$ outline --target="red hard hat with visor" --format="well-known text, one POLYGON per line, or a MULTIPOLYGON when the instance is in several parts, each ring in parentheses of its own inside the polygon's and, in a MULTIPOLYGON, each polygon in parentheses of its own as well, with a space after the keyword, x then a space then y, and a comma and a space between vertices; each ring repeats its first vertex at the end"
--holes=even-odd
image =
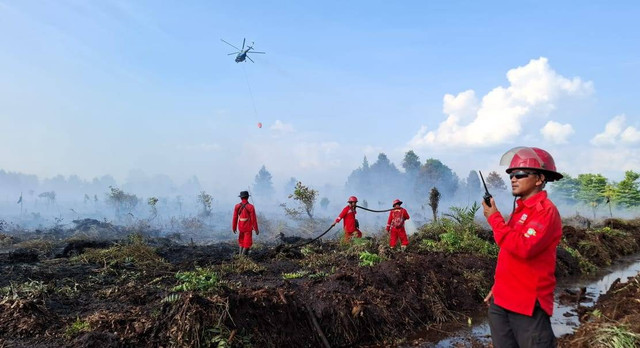
POLYGON ((563 175, 557 172, 553 157, 546 151, 542 149, 534 147, 515 147, 506 152, 502 157, 500 161, 500 165, 509 165, 505 172, 510 173, 515 170, 531 170, 545 174, 546 181, 556 181, 562 179, 563 175))

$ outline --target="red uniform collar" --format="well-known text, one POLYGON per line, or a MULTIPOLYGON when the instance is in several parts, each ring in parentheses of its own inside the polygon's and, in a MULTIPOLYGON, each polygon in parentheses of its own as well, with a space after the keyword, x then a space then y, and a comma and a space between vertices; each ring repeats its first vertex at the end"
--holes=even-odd
POLYGON ((517 201, 518 206, 524 205, 526 207, 532 207, 538 204, 544 200, 547 199, 547 191, 543 190, 525 200, 520 199, 518 200, 517 201))

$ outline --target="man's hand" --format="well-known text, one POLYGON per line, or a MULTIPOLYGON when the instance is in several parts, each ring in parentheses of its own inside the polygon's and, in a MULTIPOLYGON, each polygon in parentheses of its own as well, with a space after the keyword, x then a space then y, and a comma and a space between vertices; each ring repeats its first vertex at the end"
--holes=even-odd
POLYGON ((236 234, 236 230, 233 230, 233 233, 236 234))
POLYGON ((390 232, 390 227, 388 226, 385 228, 387 232, 390 232))
POLYGON ((492 290, 490 290, 490 291, 484 299, 484 301, 487 305, 488 307, 490 304, 490 300, 493 295, 492 290))
POLYGON ((487 206, 487 204, 483 201, 485 200, 482 201, 483 211, 485 218, 488 218, 496 212, 498 212, 498 210, 493 197, 490 198, 491 206, 492 207, 487 206))
POLYGON ((259 235, 259 230, 255 230, 256 235, 259 235))

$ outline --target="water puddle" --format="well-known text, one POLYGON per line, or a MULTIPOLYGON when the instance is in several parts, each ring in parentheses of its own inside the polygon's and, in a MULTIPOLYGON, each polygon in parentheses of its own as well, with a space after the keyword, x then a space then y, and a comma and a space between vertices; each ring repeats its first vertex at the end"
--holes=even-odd
MULTIPOLYGON (((594 277, 584 278, 564 279, 557 284, 554 305, 554 313, 551 319, 553 330, 557 337, 573 333, 579 325, 579 319, 577 311, 578 305, 589 308, 593 306, 599 297, 609 289, 615 280, 619 278, 621 283, 625 283, 629 277, 633 277, 640 273, 640 253, 620 259, 612 266, 602 269, 594 277), (576 297, 575 301, 559 300, 562 294, 566 299, 567 291, 579 293, 582 287, 585 291, 583 299, 579 304, 576 297)), ((430 342, 423 342, 405 347, 435 347, 442 348, 456 346, 468 346, 471 341, 487 345, 490 341, 490 331, 486 315, 472 318, 473 325, 451 333, 448 338, 441 340, 436 343, 430 342)))

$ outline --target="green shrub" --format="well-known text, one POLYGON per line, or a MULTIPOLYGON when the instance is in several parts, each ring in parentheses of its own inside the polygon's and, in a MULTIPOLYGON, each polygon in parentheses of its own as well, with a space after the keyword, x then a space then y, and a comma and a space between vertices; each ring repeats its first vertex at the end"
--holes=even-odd
POLYGON ((294 279, 301 278, 309 274, 309 271, 304 270, 300 270, 300 271, 289 273, 283 273, 282 275, 283 279, 294 279))
POLYGON ((177 272, 175 276, 181 283, 173 288, 172 291, 200 291, 205 292, 217 289, 220 284, 220 281, 217 273, 210 269, 204 268, 198 268, 194 271, 177 272))
POLYGON ((65 330, 65 335, 68 339, 75 336, 81 332, 85 332, 90 331, 90 326, 88 322, 80 320, 78 317, 77 320, 72 324, 65 330))
POLYGON ((372 266, 382 261, 382 257, 376 254, 365 251, 362 251, 359 256, 360 262, 360 266, 372 266))

